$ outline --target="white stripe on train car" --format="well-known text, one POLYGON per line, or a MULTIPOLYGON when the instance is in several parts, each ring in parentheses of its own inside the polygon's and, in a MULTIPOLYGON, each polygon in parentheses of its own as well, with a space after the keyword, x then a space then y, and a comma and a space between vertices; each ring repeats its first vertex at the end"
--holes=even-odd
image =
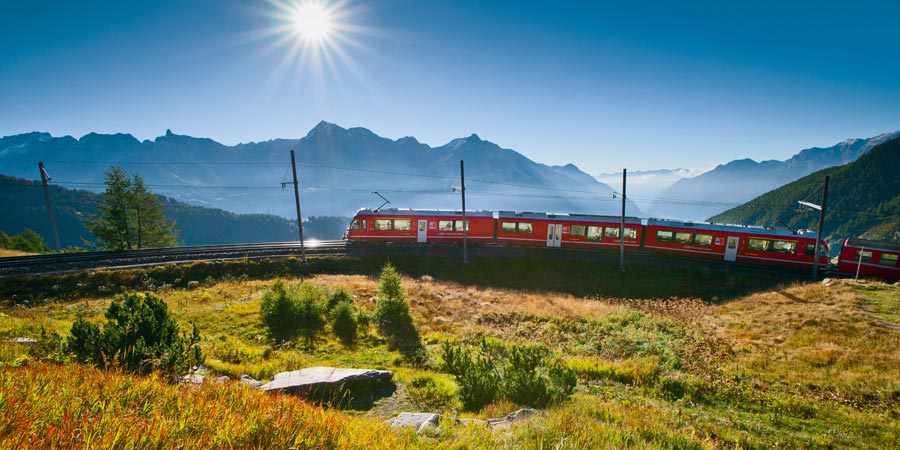
MULTIPOLYGON (((883 265, 879 264, 862 262, 862 266, 883 269, 900 271, 900 267, 883 265)), ((855 266, 859 264, 859 260, 841 260, 838 262, 855 266)))

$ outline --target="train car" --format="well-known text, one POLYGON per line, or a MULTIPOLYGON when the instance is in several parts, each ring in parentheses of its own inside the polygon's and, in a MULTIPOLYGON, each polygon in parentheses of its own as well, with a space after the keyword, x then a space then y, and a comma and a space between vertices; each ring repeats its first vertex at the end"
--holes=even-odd
MULTIPOLYGON (((378 210, 360 209, 352 220, 347 231, 346 238, 351 242, 434 243, 463 242, 463 228, 462 211, 400 209, 392 208, 378 210)), ((494 222, 493 213, 489 211, 466 211, 467 228, 466 239, 472 243, 491 242, 494 238, 494 222)))
MULTIPOLYGON (((650 251, 721 260, 801 267, 812 267, 814 260, 816 234, 806 231, 795 233, 786 229, 776 229, 754 226, 732 225, 686 222, 661 219, 649 219, 645 230, 644 249, 650 251)), ((823 267, 828 264, 826 243, 822 242, 820 251, 819 262, 823 267)))
POLYGON ((886 242, 852 238, 848 238, 843 242, 838 261, 838 271, 853 275, 894 280, 900 280, 900 266, 897 265, 900 258, 900 244, 892 242, 886 242))
MULTIPOLYGON (((497 243, 534 246, 592 248, 611 248, 619 246, 621 242, 620 237, 621 217, 586 215, 502 211, 498 213, 496 239, 497 243)), ((625 225, 625 247, 634 249, 639 248, 642 228, 640 219, 626 216, 625 225)))

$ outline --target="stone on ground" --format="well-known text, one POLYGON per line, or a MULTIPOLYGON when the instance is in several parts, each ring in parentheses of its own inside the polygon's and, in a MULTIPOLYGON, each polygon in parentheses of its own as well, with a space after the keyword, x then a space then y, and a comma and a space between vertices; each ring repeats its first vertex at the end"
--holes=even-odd
POLYGON ((311 390, 349 388, 349 387, 360 388, 377 387, 389 383, 392 378, 392 372, 385 370, 323 367, 313 367, 304 369, 276 374, 272 381, 261 386, 260 389, 266 391, 284 391, 307 392, 311 390))

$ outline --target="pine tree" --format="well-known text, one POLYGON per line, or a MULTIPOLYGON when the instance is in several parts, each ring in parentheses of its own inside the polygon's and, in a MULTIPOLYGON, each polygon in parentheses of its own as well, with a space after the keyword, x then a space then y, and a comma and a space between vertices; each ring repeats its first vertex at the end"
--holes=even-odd
POLYGON ((132 180, 132 186, 131 201, 135 216, 137 243, 137 248, 152 247, 165 247, 177 245, 176 233, 174 227, 174 222, 163 215, 163 205, 156 195, 147 190, 141 177, 135 173, 132 180))
POLYGON ((106 190, 101 194, 101 199, 98 205, 99 215, 90 217, 86 222, 87 229, 98 239, 100 247, 106 250, 116 250, 176 245, 176 234, 173 222, 162 214, 162 205, 159 199, 147 190, 141 177, 136 175, 131 179, 120 167, 114 166, 105 175, 106 190))

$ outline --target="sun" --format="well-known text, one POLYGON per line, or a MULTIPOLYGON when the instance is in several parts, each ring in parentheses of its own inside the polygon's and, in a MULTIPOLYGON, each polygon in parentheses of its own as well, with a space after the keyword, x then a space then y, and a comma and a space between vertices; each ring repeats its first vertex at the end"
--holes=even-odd
POLYGON ((319 41, 328 38, 333 28, 331 13, 323 4, 316 2, 305 2, 298 5, 291 14, 291 22, 294 27, 294 31, 301 39, 313 41, 319 41))
POLYGON ((370 51, 369 43, 386 36, 382 30, 365 25, 361 20, 369 8, 354 3, 360 0, 264 0, 269 5, 258 13, 269 19, 271 25, 247 34, 247 42, 268 41, 261 53, 283 52, 283 59, 271 69, 271 77, 265 88, 270 94, 286 80, 297 82, 296 86, 313 86, 316 93, 324 92, 323 84, 340 82, 346 75, 350 75, 367 84, 368 78, 363 67, 354 60, 354 54, 360 51, 370 51))

